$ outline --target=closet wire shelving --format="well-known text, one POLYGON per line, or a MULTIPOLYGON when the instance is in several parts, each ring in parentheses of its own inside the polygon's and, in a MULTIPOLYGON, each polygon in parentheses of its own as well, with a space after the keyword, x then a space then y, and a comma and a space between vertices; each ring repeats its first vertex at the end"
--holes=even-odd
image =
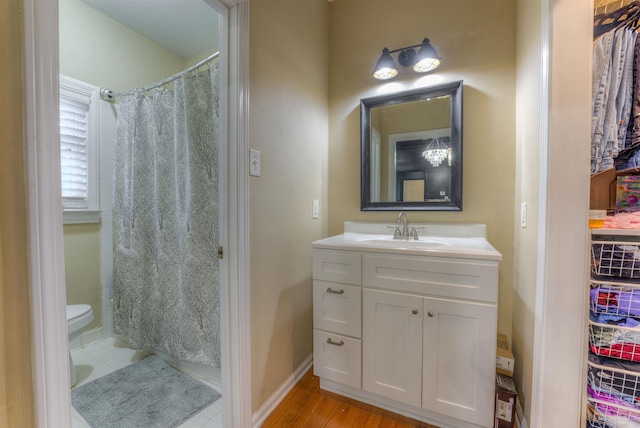
POLYGON ((591 253, 591 269, 592 275, 589 286, 590 301, 588 383, 587 408, 587 427, 604 428, 640 428, 640 231, 616 231, 596 228, 592 232, 591 253))
MULTIPOLYGON (((589 339, 588 382, 586 426, 600 428, 640 428, 640 230, 591 229, 591 276, 589 287, 590 314, 588 324, 589 339)), ((631 113, 627 117, 626 105, 611 117, 608 103, 599 98, 600 104, 594 103, 595 126, 602 123, 601 118, 614 117, 608 130, 618 130, 605 138, 597 139, 599 126, 593 127, 592 156, 591 202, 594 208, 605 209, 611 207, 611 184, 620 175, 640 175, 640 152, 636 141, 640 133, 631 113)), ((594 71, 603 72, 601 76, 594 77, 611 99, 617 99, 618 90, 606 80, 606 76, 613 76, 604 72, 605 49, 596 53, 596 49, 606 47, 606 43, 619 44, 625 63, 615 72, 628 76, 633 64, 640 64, 640 59, 636 59, 639 38, 637 34, 640 18, 640 0, 597 0, 594 5, 594 71)), ((638 100, 640 96, 635 90, 635 75, 630 90, 626 85, 620 96, 638 100)), ((620 108, 617 103, 612 109, 620 108)), ((604 93, 597 92, 598 98, 604 93)))

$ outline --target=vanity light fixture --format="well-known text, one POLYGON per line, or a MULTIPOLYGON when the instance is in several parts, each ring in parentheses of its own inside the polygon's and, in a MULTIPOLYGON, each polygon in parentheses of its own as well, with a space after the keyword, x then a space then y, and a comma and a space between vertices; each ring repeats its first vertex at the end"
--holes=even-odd
POLYGON ((422 73, 430 71, 436 68, 440 63, 440 58, 433 47, 432 47, 428 38, 424 38, 423 42, 420 44, 397 49, 391 51, 385 47, 382 52, 382 54, 377 63, 372 74, 376 79, 385 80, 395 77, 398 73, 397 67, 390 53, 401 52, 398 56, 398 62, 401 66, 406 67, 412 66, 414 71, 422 73), (417 53, 414 49, 420 47, 417 53))
POLYGON ((442 162, 443 160, 448 159, 449 166, 451 166, 451 148, 446 145, 445 143, 441 143, 438 138, 433 138, 427 146, 425 150, 422 154, 425 159, 434 167, 438 167, 442 162))

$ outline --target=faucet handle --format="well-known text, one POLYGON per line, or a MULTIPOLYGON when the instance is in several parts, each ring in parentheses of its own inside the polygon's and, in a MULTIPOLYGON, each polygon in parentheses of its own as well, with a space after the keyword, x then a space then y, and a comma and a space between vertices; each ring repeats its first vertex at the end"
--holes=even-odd
POLYGON ((412 226, 410 237, 415 240, 417 240, 419 239, 417 230, 421 229, 425 229, 425 226, 412 226))
POLYGON ((388 228, 392 228, 395 229, 393 239, 398 239, 401 237, 401 233, 399 227, 399 225, 387 225, 388 228))

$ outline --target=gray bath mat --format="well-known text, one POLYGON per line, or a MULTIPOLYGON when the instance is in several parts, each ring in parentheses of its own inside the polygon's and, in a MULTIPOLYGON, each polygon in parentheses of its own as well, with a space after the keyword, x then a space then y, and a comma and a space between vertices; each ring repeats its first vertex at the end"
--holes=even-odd
POLYGON ((176 426, 219 398, 220 394, 208 386, 178 371, 154 355, 149 355, 140 361, 73 389, 71 393, 73 406, 93 428, 170 428, 176 426))

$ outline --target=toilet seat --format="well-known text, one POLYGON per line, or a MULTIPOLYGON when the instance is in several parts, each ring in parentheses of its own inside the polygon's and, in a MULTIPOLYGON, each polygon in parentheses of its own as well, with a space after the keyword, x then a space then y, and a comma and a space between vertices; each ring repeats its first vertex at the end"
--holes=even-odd
POLYGON ((80 318, 87 315, 91 310, 91 306, 87 304, 76 304, 74 305, 67 305, 66 308, 67 322, 80 318))

